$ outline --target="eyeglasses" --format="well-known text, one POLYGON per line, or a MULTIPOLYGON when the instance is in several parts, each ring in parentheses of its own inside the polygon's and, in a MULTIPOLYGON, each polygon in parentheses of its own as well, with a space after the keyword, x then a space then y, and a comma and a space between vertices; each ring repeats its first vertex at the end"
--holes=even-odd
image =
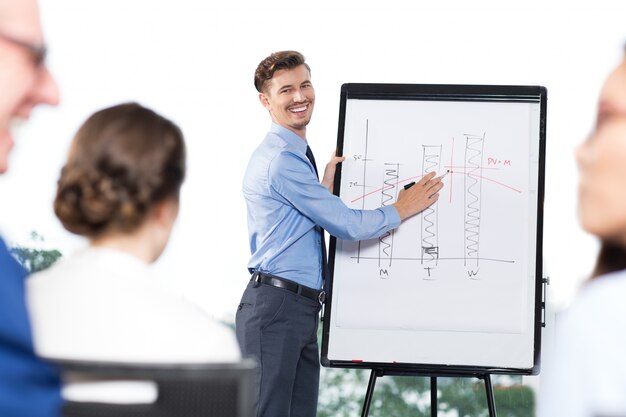
POLYGON ((18 46, 24 49, 28 52, 32 59, 35 66, 39 68, 44 65, 47 53, 47 47, 44 45, 37 45, 18 39, 17 39, 10 35, 0 32, 0 39, 18 46))

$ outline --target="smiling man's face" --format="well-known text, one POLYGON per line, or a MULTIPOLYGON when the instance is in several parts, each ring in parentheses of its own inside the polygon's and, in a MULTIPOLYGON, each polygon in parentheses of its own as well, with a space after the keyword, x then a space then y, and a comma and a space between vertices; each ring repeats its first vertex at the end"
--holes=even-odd
POLYGON ((292 69, 287 69, 279 70, 275 72, 272 79, 268 81, 266 87, 263 92, 259 94, 260 101, 270 113, 274 123, 291 130, 304 139, 306 136, 306 128, 311 118, 313 110, 315 98, 315 92, 310 79, 310 73, 305 65, 300 65, 292 69))

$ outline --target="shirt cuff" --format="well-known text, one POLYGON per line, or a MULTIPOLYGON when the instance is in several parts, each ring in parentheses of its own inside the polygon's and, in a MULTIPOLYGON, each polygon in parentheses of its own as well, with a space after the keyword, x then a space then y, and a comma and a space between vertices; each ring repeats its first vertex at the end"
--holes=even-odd
POLYGON ((380 208, 384 213, 389 220, 389 224, 392 228, 396 228, 401 224, 401 220, 398 212, 396 208, 392 205, 388 206, 385 206, 380 208))

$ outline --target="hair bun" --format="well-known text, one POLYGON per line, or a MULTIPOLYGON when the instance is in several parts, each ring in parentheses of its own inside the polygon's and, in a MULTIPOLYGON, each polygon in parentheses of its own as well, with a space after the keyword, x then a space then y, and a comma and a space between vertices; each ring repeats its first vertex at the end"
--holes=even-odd
POLYGON ((184 145, 182 134, 176 125, 153 112, 136 104, 124 104, 99 111, 89 118, 79 130, 74 140, 67 162, 60 175, 54 207, 57 216, 67 230, 90 238, 112 230, 119 232, 130 232, 140 226, 152 205, 168 197, 177 198, 184 176, 184 145))

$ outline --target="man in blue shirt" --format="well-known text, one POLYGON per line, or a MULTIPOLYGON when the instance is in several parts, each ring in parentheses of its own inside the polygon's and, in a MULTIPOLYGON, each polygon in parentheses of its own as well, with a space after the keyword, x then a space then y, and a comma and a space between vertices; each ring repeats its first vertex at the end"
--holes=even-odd
MULTIPOLYGON (((9 253, 4 242, 0 237, 0 417, 50 417, 59 415, 61 403, 59 378, 55 369, 34 355, 30 325, 25 304, 24 289, 25 272, 9 253)), ((44 62, 45 50, 36 0, 0 0, 0 174, 6 172, 8 165, 8 156, 13 144, 11 127, 17 120, 28 118, 33 108, 40 104, 58 104, 58 89, 44 62)), ((7 204, 6 199, 2 199, 2 204, 7 204)))
POLYGON ((272 120, 270 131, 251 157, 243 182, 243 192, 247 203, 249 239, 252 256, 248 264, 252 277, 243 295, 236 317, 236 332, 243 354, 257 360, 259 364, 258 417, 312 417, 316 416, 320 364, 317 341, 317 329, 320 305, 323 300, 323 282, 327 269, 323 230, 341 239, 360 240, 375 238, 400 225, 401 221, 418 213, 437 201, 442 184, 440 178, 434 178, 434 173, 429 174, 411 188, 401 192, 395 204, 374 210, 354 210, 347 207, 332 191, 335 168, 345 158, 334 156, 326 167, 320 184, 316 166, 306 138, 306 128, 313 112, 315 95, 309 67, 301 54, 295 51, 283 51, 272 54, 261 62, 256 69, 254 82, 262 105, 268 110, 272 120))

